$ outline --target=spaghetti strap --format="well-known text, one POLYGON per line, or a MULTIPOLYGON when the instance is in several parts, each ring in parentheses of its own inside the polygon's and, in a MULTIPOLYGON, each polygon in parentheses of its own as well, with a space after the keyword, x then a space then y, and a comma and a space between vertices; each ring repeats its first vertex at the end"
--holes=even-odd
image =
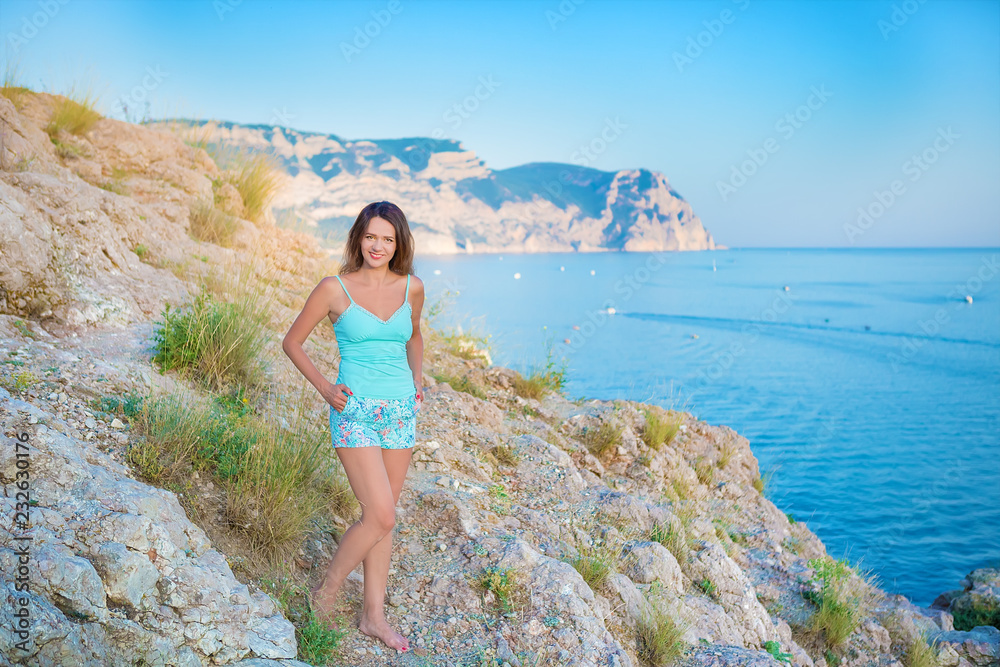
POLYGON ((354 303, 353 297, 351 297, 351 296, 344 285, 339 275, 336 275, 335 277, 341 285, 345 292, 348 296, 352 304, 354 303))
POLYGON ((408 300, 408 293, 410 282, 410 274, 407 275, 407 279, 406 290, 404 296, 404 305, 408 300))

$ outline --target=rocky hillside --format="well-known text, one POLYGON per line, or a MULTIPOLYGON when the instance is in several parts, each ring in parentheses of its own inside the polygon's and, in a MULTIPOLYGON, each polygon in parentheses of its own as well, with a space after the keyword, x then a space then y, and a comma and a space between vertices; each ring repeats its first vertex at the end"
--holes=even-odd
MULTIPOLYGON (((821 540, 768 501, 749 442, 730 429, 630 401, 571 401, 550 390, 532 398, 517 372, 490 364, 464 344, 425 328, 425 402, 420 412, 413 464, 399 504, 387 609, 389 621, 410 637, 414 651, 400 656, 353 630, 321 659, 349 665, 642 665, 646 664, 852 666, 993 665, 1000 655, 1000 631, 988 625, 957 632, 953 626, 996 604, 998 572, 978 571, 933 609, 919 609, 900 596, 885 595, 866 577, 828 558, 821 540), (651 414, 667 419, 669 430, 652 429, 651 414), (936 656, 928 652, 921 635, 939 643, 936 656)), ((294 665, 316 646, 294 605, 250 566, 225 508, 225 486, 194 469, 181 492, 150 485, 130 455, 144 437, 127 415, 110 408, 123 398, 158 391, 205 395, 175 372, 160 374, 150 358, 162 308, 187 303, 213 270, 238 264, 276 292, 265 349, 270 397, 295 393, 302 379, 280 351, 280 339, 318 279, 333 272, 311 238, 273 227, 273 218, 239 220, 230 243, 222 245, 192 239, 205 201, 240 209, 211 157, 169 133, 102 118, 78 135, 49 125, 61 98, 23 92, 16 105, 0 96, 0 420, 5 444, 0 451, 0 588, 0 653, 8 663, 31 665, 294 665)), ((352 515, 346 504, 309 533, 283 567, 303 587, 317 583, 352 515)), ((332 327, 323 322, 306 348, 326 377, 335 377, 338 359, 332 327)), ((360 568, 349 580, 340 604, 348 620, 360 611, 360 568)), ((262 408, 283 425, 296 418, 276 403, 262 408)), ((307 385, 310 410, 323 419, 327 405, 307 385)))
POLYGON ((276 207, 293 209, 336 247, 364 203, 384 198, 398 203, 408 215, 419 247, 423 253, 701 250, 714 249, 716 244, 688 203, 671 187, 664 175, 642 169, 610 173, 572 164, 536 163, 495 171, 457 141, 426 138, 351 141, 332 135, 303 132, 283 127, 213 123, 201 126, 206 141, 265 151, 279 158, 292 182, 276 202, 276 207))

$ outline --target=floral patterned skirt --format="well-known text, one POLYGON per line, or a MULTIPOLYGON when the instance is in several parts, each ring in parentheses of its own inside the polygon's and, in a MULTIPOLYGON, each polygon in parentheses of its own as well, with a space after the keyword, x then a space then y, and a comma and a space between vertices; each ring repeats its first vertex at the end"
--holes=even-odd
POLYGON ((329 420, 333 447, 365 447, 376 446, 385 449, 402 449, 414 447, 415 441, 416 407, 415 395, 402 399, 380 399, 349 395, 343 411, 339 412, 331 405, 329 420))

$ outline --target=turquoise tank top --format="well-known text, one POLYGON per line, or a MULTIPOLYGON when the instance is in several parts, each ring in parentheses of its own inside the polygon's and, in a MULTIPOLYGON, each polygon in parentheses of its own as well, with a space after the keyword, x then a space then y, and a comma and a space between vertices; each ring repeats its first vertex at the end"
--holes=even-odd
POLYGON ((336 384, 346 384, 355 396, 382 399, 402 399, 415 395, 413 374, 406 357, 406 344, 412 335, 412 308, 407 300, 410 278, 408 274, 404 303, 385 321, 357 304, 350 295, 338 274, 337 278, 351 302, 333 324, 341 360, 336 384))

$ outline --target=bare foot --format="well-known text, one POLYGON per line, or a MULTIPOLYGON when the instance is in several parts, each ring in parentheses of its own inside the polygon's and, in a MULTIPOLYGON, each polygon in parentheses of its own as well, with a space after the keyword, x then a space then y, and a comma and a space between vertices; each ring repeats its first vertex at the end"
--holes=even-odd
POLYGON ((402 652, 407 651, 409 647, 408 640, 390 627, 384 618, 374 622, 369 622, 362 618, 359 624, 359 629, 363 634, 380 639, 388 646, 402 652))

